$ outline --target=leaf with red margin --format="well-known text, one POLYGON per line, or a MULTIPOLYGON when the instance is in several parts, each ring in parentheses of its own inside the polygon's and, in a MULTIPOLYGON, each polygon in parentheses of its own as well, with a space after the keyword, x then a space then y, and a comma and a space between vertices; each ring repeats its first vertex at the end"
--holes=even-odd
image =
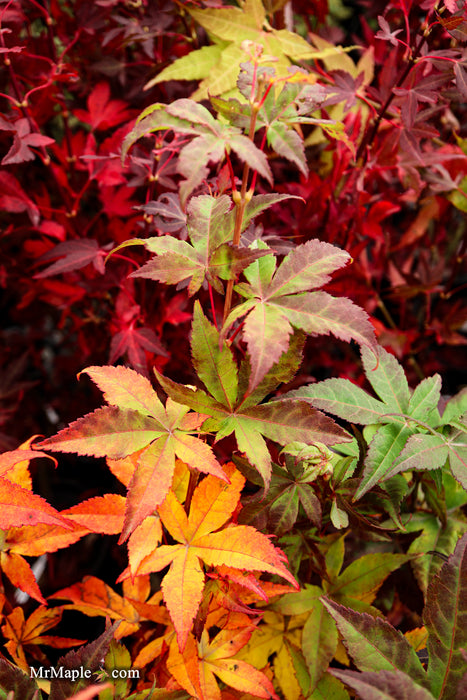
POLYGON ((15 484, 4 478, 0 478, 0 529, 7 529, 11 527, 25 525, 33 525, 39 523, 45 523, 55 525, 60 525, 65 528, 70 527, 65 519, 46 500, 30 491, 15 484))
POLYGON ((458 542, 454 552, 443 566, 439 573, 434 576, 428 587, 423 617, 428 634, 427 648, 429 653, 428 676, 433 694, 438 698, 454 698, 457 686, 462 680, 465 672, 465 659, 461 651, 467 647, 467 533, 458 542))
POLYGON ((38 447, 59 451, 98 456, 106 456, 116 460, 128 457, 133 453, 141 450, 130 481, 124 522, 120 542, 124 542, 135 529, 163 500, 172 482, 176 456, 192 467, 206 473, 214 474, 221 479, 227 480, 209 445, 189 433, 196 433, 206 416, 202 414, 188 413, 188 408, 168 399, 164 408, 148 379, 125 367, 90 367, 85 370, 104 393, 104 397, 112 405, 103 407, 74 422, 56 435, 39 443, 38 447))
POLYGON ((24 558, 19 555, 6 552, 0 552, 0 567, 5 575, 8 577, 15 587, 19 588, 30 596, 44 605, 47 605, 47 602, 42 595, 33 572, 31 568, 24 558))

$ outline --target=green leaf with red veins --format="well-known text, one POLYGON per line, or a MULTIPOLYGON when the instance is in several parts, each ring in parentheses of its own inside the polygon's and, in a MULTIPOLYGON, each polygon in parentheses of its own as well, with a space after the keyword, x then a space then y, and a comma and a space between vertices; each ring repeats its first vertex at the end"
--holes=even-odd
POLYGON ((414 650, 402 633, 381 618, 375 618, 366 613, 360 613, 323 597, 322 602, 334 619, 341 634, 345 646, 356 666, 363 671, 393 671, 398 670, 406 673, 416 682, 427 687, 428 682, 426 673, 414 650))
POLYGON ((227 143, 240 160, 249 166, 251 170, 256 171, 272 185, 273 181, 272 172, 269 165, 267 157, 264 152, 257 148, 251 140, 246 135, 233 133, 228 140, 227 143))
POLYGON ((298 399, 309 400, 313 405, 348 421, 362 425, 368 425, 380 422, 382 416, 388 412, 385 404, 372 396, 349 380, 338 378, 333 378, 302 387, 296 390, 291 391, 286 394, 288 399, 298 399))
MULTIPOLYGON (((257 406, 256 402, 261 400, 264 394, 274 390, 279 382, 291 379, 300 360, 302 339, 294 336, 292 349, 298 351, 293 358, 286 353, 282 355, 280 361, 271 371, 271 377, 265 376, 253 403, 247 394, 232 401, 237 387, 237 370, 230 351, 225 347, 221 350, 219 344, 219 334, 199 310, 195 309, 191 342, 194 363, 206 385, 213 393, 212 398, 200 389, 193 390, 157 374, 160 383, 172 399, 211 417, 204 425, 204 429, 216 432, 216 439, 220 440, 234 432, 239 450, 245 453, 250 461, 259 471, 267 488, 270 480, 271 470, 271 458, 264 438, 268 438, 283 445, 296 441, 308 443, 321 442, 327 445, 349 441, 349 435, 328 418, 305 402, 274 401, 257 406)), ((267 259, 263 257, 258 263, 267 259)))
POLYGON ((420 470, 432 470, 442 467, 445 463, 449 453, 449 449, 445 439, 441 434, 437 435, 427 434, 416 434, 409 437, 403 449, 397 458, 393 462, 389 470, 385 473, 385 478, 389 478, 394 475, 403 471, 420 470))
POLYGON ((458 542, 455 550, 438 574, 434 576, 428 587, 426 602, 423 617, 428 633, 427 649, 429 654, 428 675, 433 695, 441 700, 454 700, 459 697, 456 692, 465 672, 465 660, 461 650, 467 648, 467 533, 458 542))
POLYGON ((314 239, 294 249, 288 254, 279 267, 268 289, 268 295, 271 297, 307 291, 310 289, 322 286, 330 280, 330 273, 345 266, 350 260, 349 254, 328 243, 314 239))
POLYGON ((389 671, 369 672, 359 673, 354 671, 344 670, 330 669, 330 673, 336 678, 340 680, 358 693, 358 697, 364 700, 435 700, 433 695, 427 690, 416 683, 406 674, 400 671, 389 671))
POLYGON ((463 430, 459 429, 451 430, 447 438, 446 442, 449 452, 449 462, 453 475, 462 486, 467 490, 467 425, 463 430))
POLYGON ((408 414, 415 419, 431 424, 438 425, 440 421, 439 413, 437 408, 441 395, 441 379, 440 375, 437 374, 422 380, 417 386, 410 397, 408 409, 408 414))
POLYGON ((378 347, 378 360, 367 348, 362 347, 361 353, 363 365, 368 379, 377 395, 387 405, 387 413, 407 413, 410 399, 410 391, 406 377, 403 369, 395 357, 381 347, 378 347))
POLYGON ((187 207, 187 224, 188 234, 192 244, 203 256, 207 264, 210 251, 231 240, 233 235, 234 219, 226 227, 226 219, 232 218, 229 212, 235 212, 232 208, 232 199, 226 195, 215 198, 209 195, 202 195, 191 199, 187 207))
POLYGON ((191 296, 198 291, 202 284, 205 276, 205 268, 203 264, 200 260, 195 249, 187 243, 183 241, 179 241, 183 246, 186 254, 182 254, 175 252, 156 254, 156 257, 147 262, 139 269, 131 273, 130 277, 150 279, 167 284, 177 284, 185 280, 191 279, 189 287, 189 292, 191 296))
MULTIPOLYGON (((191 199, 187 207, 187 228, 191 243, 166 236, 150 238, 145 241, 138 240, 138 245, 141 241, 149 251, 156 255, 152 259, 130 275, 135 278, 140 277, 150 279, 168 284, 177 284, 191 278, 189 289, 190 296, 198 291, 206 278, 218 293, 223 293, 223 285, 221 280, 234 279, 257 258, 265 255, 266 251, 247 248, 232 248, 231 243, 234 228, 235 214, 230 197, 224 195, 217 199, 209 195, 203 195, 191 199)), ((199 160, 191 151, 187 153, 190 169, 194 160, 199 160)), ((196 139, 190 146, 194 147, 200 140, 196 139)), ((269 201, 263 208, 270 205, 269 201)), ((271 203, 279 200, 273 199, 271 203)))
POLYGON ((446 405, 443 413, 441 417, 441 425, 448 425, 451 421, 459 419, 463 414, 467 413, 467 386, 456 395, 451 398, 446 405))
POLYGON ((247 316, 243 330, 243 337, 247 344, 251 365, 251 371, 249 379, 249 388, 256 388, 274 364, 278 363, 281 357, 287 350, 289 346, 289 336, 293 334, 293 329, 285 315, 278 309, 273 306, 258 301, 254 308, 247 316))
POLYGON ((238 384, 237 375, 237 368, 232 351, 224 342, 220 347, 219 338, 219 331, 208 321, 204 315, 199 302, 196 302, 194 308, 191 341, 193 364, 199 377, 216 400, 223 405, 233 408, 237 397, 238 384))
MULTIPOLYGON (((248 345, 252 369, 248 391, 252 392, 279 358, 281 354, 287 350, 292 326, 309 334, 332 334, 345 341, 354 340, 371 348, 375 347, 374 331, 365 312, 346 298, 336 298, 324 292, 307 292, 329 280, 329 273, 345 265, 349 256, 332 245, 316 240, 312 240, 298 247, 288 254, 276 271, 274 256, 265 255, 245 270, 244 274, 249 284, 240 283, 234 289, 248 300, 234 309, 226 319, 222 333, 223 338, 236 320, 246 315, 244 335, 248 345), (264 333, 257 333, 258 322, 264 333)), ((259 247, 267 249, 263 242, 259 247)))

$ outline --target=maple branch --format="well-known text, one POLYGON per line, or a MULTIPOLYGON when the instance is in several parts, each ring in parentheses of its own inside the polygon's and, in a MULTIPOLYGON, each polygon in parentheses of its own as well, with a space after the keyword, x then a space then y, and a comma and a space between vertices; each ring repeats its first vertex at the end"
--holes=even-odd
POLYGON ((356 161, 357 165, 362 165, 368 158, 368 149, 372 144, 389 107, 396 96, 394 89, 401 87, 407 77, 415 64, 420 54, 423 45, 427 38, 426 32, 420 36, 412 54, 409 58, 406 65, 402 70, 397 80, 385 102, 380 110, 371 130, 367 130, 364 137, 361 142, 356 154, 356 161))
POLYGON ((212 287, 210 283, 208 281, 208 287, 210 299, 212 315, 213 315, 213 319, 216 330, 219 330, 217 322, 215 306, 214 301, 212 287))
MULTIPOLYGON (((248 189, 249 164, 245 162, 242 175, 242 181, 240 193, 236 190, 232 192, 232 197, 236 207, 236 215, 232 244, 237 248, 240 242, 244 212, 247 204, 251 199, 253 195, 253 188, 248 189)), ((260 76, 258 79, 258 88, 256 94, 256 98, 250 101, 251 107, 251 113, 248 138, 253 142, 255 132, 257 117, 259 111, 261 107, 261 101, 258 99, 264 83, 260 76)), ((233 279, 229 279, 227 285, 224 308, 223 321, 225 321, 231 309, 234 281, 233 279)))

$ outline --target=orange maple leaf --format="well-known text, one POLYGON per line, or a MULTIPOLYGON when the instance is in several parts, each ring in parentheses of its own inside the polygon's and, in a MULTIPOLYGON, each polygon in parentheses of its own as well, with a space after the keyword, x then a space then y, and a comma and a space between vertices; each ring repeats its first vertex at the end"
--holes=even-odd
POLYGON ((250 626, 223 630, 210 641, 208 631, 204 629, 199 644, 190 633, 187 639, 187 643, 184 650, 180 651, 176 643, 171 643, 167 667, 179 684, 198 700, 221 700, 221 693, 215 677, 216 676, 227 685, 243 692, 247 692, 257 697, 279 700, 270 681, 263 673, 244 661, 232 658, 248 641, 255 626, 250 626))
POLYGON ((102 367, 90 367, 84 370, 104 393, 104 398, 109 404, 75 421, 55 435, 37 444, 41 448, 84 455, 104 456, 114 460, 127 458, 134 453, 138 453, 137 462, 128 485, 128 495, 122 532, 119 542, 124 542, 141 522, 162 502, 172 483, 177 457, 199 471, 216 475, 222 479, 226 479, 211 447, 192 433, 198 434, 206 416, 199 413, 189 413, 189 407, 177 403, 168 398, 164 407, 148 379, 127 367, 102 367))
POLYGON ((159 604, 162 597, 160 591, 146 601, 150 588, 147 580, 144 585, 136 586, 124 583, 124 596, 120 596, 108 585, 96 577, 92 576, 85 576, 81 582, 56 592, 50 598, 71 600, 72 604, 64 605, 63 608, 78 610, 89 616, 104 616, 121 622, 114 635, 118 639, 138 631, 141 620, 150 620, 155 623, 166 624, 170 622, 165 607, 159 604))
POLYGON ((43 644, 57 648, 65 648, 82 644, 86 641, 84 640, 46 635, 43 633, 60 623, 62 616, 63 607, 49 608, 40 605, 30 616, 26 621, 23 609, 19 607, 14 608, 12 612, 4 618, 4 622, 2 626, 2 631, 7 641, 5 646, 19 667, 26 671, 29 676, 29 666, 26 660, 24 647, 43 644))
MULTIPOLYGON (((176 630, 179 647, 183 650, 202 598, 205 576, 201 562, 208 566, 226 565, 236 569, 266 572, 279 575, 296 587, 297 583, 284 564, 286 556, 272 544, 269 538, 252 527, 241 525, 230 525, 221 530, 236 508, 245 480, 232 464, 223 466, 231 481, 228 485, 211 475, 202 480, 194 492, 188 516, 171 490, 158 510, 164 525, 177 544, 159 546, 142 561, 136 571, 136 576, 162 570, 170 564, 170 570, 165 576, 161 586, 165 602, 176 630)), ((128 568, 118 580, 126 579, 132 574, 128 568)))

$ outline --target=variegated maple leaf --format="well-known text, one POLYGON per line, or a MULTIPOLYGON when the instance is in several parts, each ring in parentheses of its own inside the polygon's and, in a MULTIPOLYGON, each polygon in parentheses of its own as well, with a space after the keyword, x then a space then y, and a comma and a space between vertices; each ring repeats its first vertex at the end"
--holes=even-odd
POLYGON ((104 393, 104 397, 109 404, 75 421, 56 435, 38 443, 38 447, 56 451, 121 459, 141 450, 129 487, 123 527, 120 542, 126 540, 139 524, 161 504, 171 486, 176 456, 192 467, 206 473, 214 474, 223 480, 227 480, 209 445, 192 434, 197 433, 206 416, 198 413, 188 413, 188 408, 168 399, 165 408, 147 379, 128 367, 90 367, 84 370, 104 393))
POLYGON ((225 342, 221 343, 219 333, 203 314, 200 305, 196 302, 194 310, 191 343, 194 368, 209 392, 184 386, 158 374, 159 382, 172 399, 210 417, 204 424, 203 429, 215 431, 217 440, 234 433, 239 450, 245 453, 249 461, 260 473, 267 489, 271 476, 271 458, 265 438, 286 446, 291 440, 311 444, 318 442, 330 445, 351 440, 348 433, 322 413, 305 402, 295 402, 276 400, 262 403, 266 396, 275 391, 280 383, 290 381, 297 370, 302 357, 303 334, 293 333, 287 352, 279 355, 279 361, 266 372, 251 392, 249 378, 253 370, 247 357, 238 370, 231 347, 225 342))

